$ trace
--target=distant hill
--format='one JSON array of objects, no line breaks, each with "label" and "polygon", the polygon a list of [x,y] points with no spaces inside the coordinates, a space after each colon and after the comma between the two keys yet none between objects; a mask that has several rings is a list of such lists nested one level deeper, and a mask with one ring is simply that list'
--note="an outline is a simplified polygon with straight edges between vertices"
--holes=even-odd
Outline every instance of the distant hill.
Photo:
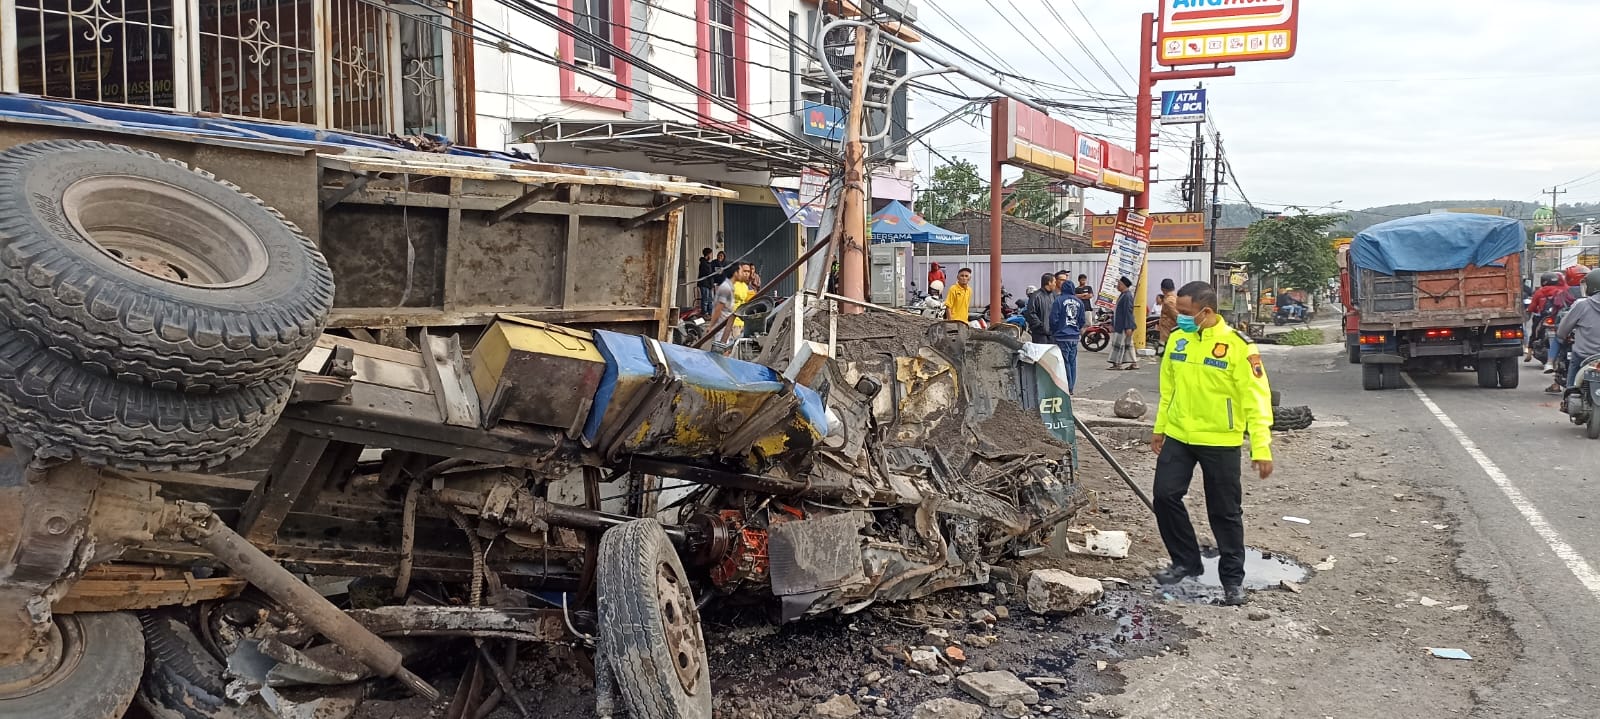
[{"label": "distant hill", "polygon": [[[1485,208],[1499,208],[1504,216],[1524,220],[1531,220],[1535,212],[1543,206],[1535,202],[1495,200],[1449,200],[1390,205],[1347,211],[1346,220],[1340,229],[1343,234],[1354,234],[1374,225],[1393,219],[1428,213],[1436,209]],[[1219,226],[1223,228],[1247,227],[1264,215],[1255,208],[1240,204],[1224,204]],[[1562,225],[1571,225],[1593,218],[1600,222],[1600,203],[1576,203],[1559,205],[1559,216]]]}]

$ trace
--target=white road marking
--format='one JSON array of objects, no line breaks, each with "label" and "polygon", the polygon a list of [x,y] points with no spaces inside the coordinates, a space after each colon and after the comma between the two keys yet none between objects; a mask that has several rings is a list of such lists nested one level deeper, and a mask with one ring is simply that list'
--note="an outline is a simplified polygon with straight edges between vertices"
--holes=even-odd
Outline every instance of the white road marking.
[{"label": "white road marking", "polygon": [[1512,481],[1467,435],[1451,418],[1418,387],[1411,385],[1410,389],[1443,426],[1449,431],[1503,493],[1525,520],[1592,595],[1600,600],[1600,575],[1584,557],[1562,538],[1560,534]]}]

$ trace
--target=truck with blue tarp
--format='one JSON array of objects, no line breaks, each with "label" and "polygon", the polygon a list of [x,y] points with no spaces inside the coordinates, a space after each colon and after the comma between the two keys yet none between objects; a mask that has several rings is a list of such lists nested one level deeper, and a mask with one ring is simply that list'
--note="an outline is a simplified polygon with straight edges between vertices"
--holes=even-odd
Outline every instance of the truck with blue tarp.
[{"label": "truck with blue tarp", "polygon": [[1526,235],[1520,220],[1473,214],[1429,214],[1383,222],[1355,235],[1347,257],[1351,311],[1358,319],[1354,336],[1365,390],[1401,388],[1401,372],[1476,372],[1480,388],[1515,388],[1518,384],[1523,328],[1520,266]]}]

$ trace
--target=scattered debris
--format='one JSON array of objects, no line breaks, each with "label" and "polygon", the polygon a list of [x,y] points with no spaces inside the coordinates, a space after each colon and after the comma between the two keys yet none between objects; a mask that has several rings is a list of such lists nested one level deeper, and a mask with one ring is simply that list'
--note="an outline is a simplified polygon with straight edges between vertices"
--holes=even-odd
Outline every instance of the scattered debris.
[{"label": "scattered debris", "polygon": [[1446,611],[1457,612],[1468,610],[1469,606],[1464,604],[1463,604],[1461,605],[1455,605],[1446,607]]},{"label": "scattered debris", "polygon": [[1284,521],[1299,524],[1308,525],[1312,523],[1309,519],[1293,516],[1286,515],[1281,518]]},{"label": "scattered debris", "polygon": [[1272,617],[1271,613],[1263,609],[1252,609],[1247,614],[1247,618],[1251,621],[1264,621]]},{"label": "scattered debris", "polygon": [[945,657],[951,662],[958,665],[966,662],[966,656],[964,650],[956,646],[949,646],[944,650]]},{"label": "scattered debris", "polygon": [[1298,583],[1288,580],[1280,580],[1280,586],[1281,588],[1292,593],[1298,594],[1302,592],[1303,588]]},{"label": "scattered debris", "polygon": [[1330,555],[1323,560],[1312,567],[1317,571],[1331,571],[1334,567],[1336,563],[1335,556]]},{"label": "scattered debris", "polygon": [[1390,555],[1392,556],[1386,556],[1384,560],[1385,564],[1397,564],[1401,561],[1397,557]]},{"label": "scattered debris", "polygon": [[1125,394],[1114,403],[1113,410],[1116,417],[1124,419],[1136,420],[1142,418],[1148,410],[1147,405],[1136,388],[1129,388]]},{"label": "scattered debris", "polygon": [[1348,538],[1355,539],[1365,538],[1369,534],[1365,532],[1355,532],[1347,535]]},{"label": "scattered debris", "polygon": [[1332,629],[1324,625],[1319,624],[1315,627],[1318,635],[1325,636],[1332,636],[1334,633]]},{"label": "scattered debris", "polygon": [[940,667],[940,656],[938,651],[931,647],[918,647],[910,650],[908,664],[911,667],[927,673],[937,672]]},{"label": "scattered debris", "polygon": [[1472,660],[1472,656],[1463,650],[1455,648],[1427,648],[1431,655],[1437,658],[1456,660],[1468,661]]},{"label": "scattered debris", "polygon": [[1105,660],[1097,660],[1096,665],[1097,671],[1103,671],[1107,668],[1108,664]]},{"label": "scattered debris", "polygon": [[1438,530],[1445,530],[1449,528],[1449,524],[1432,524],[1433,529]]},{"label": "scattered debris", "polygon": [[[1101,530],[1090,526],[1083,528],[1068,528],[1067,533],[1068,537],[1066,544],[1068,552],[1119,559],[1126,558],[1131,548],[1131,540],[1126,531],[1116,530]],[[1074,534],[1079,534],[1082,538],[1081,546],[1073,542],[1070,537]]]},{"label": "scattered debris", "polygon": [[977,705],[951,698],[939,698],[924,702],[913,709],[912,719],[980,719],[983,714],[983,708]]},{"label": "scattered debris", "polygon": [[1418,601],[1421,606],[1428,607],[1435,607],[1440,605],[1443,603],[1426,596],[1422,596]]},{"label": "scattered debris", "polygon": [[999,708],[1014,700],[1020,701],[1025,704],[1036,704],[1039,700],[1039,694],[1036,690],[1021,680],[1013,673],[1005,671],[986,671],[963,675],[957,679],[957,685],[964,691],[987,706],[993,708]]},{"label": "scattered debris", "polygon": [[815,705],[812,710],[813,716],[828,719],[845,719],[860,716],[862,711],[849,695],[836,694],[826,701]]},{"label": "scattered debris", "polygon": [[1031,571],[1028,579],[1027,602],[1029,609],[1038,614],[1066,614],[1098,601],[1103,596],[1104,590],[1099,580],[1076,576],[1063,570],[1053,569]]},{"label": "scattered debris", "polygon": [[1027,706],[1021,700],[1012,700],[1007,702],[1002,712],[1003,716],[1007,719],[1021,719],[1028,714]]},{"label": "scattered debris", "polygon": [[1069,682],[1065,679],[1054,677],[1048,677],[1036,676],[1024,678],[1027,683],[1043,686],[1048,685],[1066,686]]}]

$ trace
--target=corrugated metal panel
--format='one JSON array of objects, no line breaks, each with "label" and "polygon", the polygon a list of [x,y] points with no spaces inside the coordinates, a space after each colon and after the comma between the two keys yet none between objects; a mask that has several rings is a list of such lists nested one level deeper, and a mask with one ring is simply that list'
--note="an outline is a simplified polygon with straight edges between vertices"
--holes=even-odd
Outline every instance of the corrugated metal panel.
[{"label": "corrugated metal panel", "polygon": [[[774,277],[797,258],[797,235],[783,210],[778,206],[754,205],[725,202],[724,207],[724,241],[729,261],[740,258],[755,264],[759,273],[765,278]],[[796,280],[792,274],[776,290],[779,296],[789,296],[795,292]]]}]

